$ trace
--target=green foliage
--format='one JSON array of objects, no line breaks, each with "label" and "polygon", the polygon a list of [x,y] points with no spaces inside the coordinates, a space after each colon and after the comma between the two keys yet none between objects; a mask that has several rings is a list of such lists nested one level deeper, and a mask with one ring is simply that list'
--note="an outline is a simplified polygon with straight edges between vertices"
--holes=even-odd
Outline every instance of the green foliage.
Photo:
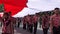
[{"label": "green foliage", "polygon": [[0,12],[3,12],[4,9],[3,4],[0,4]]}]

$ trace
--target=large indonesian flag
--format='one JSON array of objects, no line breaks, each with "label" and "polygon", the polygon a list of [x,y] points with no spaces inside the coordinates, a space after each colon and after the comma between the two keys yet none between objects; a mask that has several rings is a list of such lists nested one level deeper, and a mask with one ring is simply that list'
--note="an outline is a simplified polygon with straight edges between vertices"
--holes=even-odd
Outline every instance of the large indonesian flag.
[{"label": "large indonesian flag", "polygon": [[[3,4],[4,6],[4,10],[7,12],[11,11],[13,16],[16,17],[22,17],[28,14],[34,14],[38,12],[40,12],[52,10],[57,7],[59,7],[60,9],[60,3],[59,5],[60,1],[60,0],[0,0],[0,4]],[[25,8],[26,6],[27,8]],[[28,6],[29,7],[27,7],[27,6]]]},{"label": "large indonesian flag", "polygon": [[28,1],[29,0],[0,0],[0,4],[3,4],[4,5],[4,9],[6,12],[10,12],[11,10],[12,14],[13,15],[14,15],[21,11],[24,7],[27,7],[27,5],[26,5]]}]

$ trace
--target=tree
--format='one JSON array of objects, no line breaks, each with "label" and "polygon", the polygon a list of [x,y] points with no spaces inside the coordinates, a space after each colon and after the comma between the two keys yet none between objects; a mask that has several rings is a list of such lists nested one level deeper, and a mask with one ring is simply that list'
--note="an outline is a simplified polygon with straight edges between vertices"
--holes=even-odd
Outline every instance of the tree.
[{"label": "tree", "polygon": [[0,4],[0,12],[3,12],[4,9],[3,4]]}]

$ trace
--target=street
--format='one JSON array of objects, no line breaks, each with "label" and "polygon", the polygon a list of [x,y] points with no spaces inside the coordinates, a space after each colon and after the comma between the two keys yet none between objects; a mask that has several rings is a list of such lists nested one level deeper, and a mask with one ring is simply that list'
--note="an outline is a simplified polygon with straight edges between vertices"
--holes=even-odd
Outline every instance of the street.
[{"label": "street", "polygon": [[[24,26],[21,23],[20,28],[17,27],[14,28],[14,34],[33,34],[33,33],[28,32],[27,30],[23,30],[22,26]],[[39,27],[37,28],[37,34],[43,34],[42,28],[39,28]],[[0,27],[0,34],[2,33],[2,28]],[[48,30],[48,34],[50,34]],[[39,25],[38,26],[39,26]]]}]

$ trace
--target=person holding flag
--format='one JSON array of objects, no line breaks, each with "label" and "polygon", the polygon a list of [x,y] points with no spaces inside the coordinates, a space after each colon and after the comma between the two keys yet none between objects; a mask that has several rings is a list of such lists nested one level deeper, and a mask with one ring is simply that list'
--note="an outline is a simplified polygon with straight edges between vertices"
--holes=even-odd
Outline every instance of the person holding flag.
[{"label": "person holding flag", "polygon": [[60,34],[60,16],[59,11],[60,9],[59,8],[55,8],[54,11],[54,16],[53,14],[50,18],[50,30],[51,34]]},{"label": "person holding flag", "polygon": [[29,30],[32,34],[33,30],[33,18],[32,17],[34,16],[30,15],[29,27]]},{"label": "person holding flag", "polygon": [[45,13],[45,16],[44,14],[42,18],[44,18],[42,20],[42,24],[43,34],[47,34],[49,27],[49,17],[47,13]]},{"label": "person holding flag", "polygon": [[34,27],[34,34],[36,34],[37,30],[38,20],[38,15],[36,13],[33,17],[33,21]]},{"label": "person holding flag", "polygon": [[26,24],[27,24],[26,20],[26,16],[24,16],[23,21],[23,29],[26,29]]},{"label": "person holding flag", "polygon": [[10,14],[6,12],[4,12],[2,20],[3,27],[2,25],[2,34],[14,34],[14,33],[13,30],[14,32],[12,25],[13,25],[10,17]]}]

